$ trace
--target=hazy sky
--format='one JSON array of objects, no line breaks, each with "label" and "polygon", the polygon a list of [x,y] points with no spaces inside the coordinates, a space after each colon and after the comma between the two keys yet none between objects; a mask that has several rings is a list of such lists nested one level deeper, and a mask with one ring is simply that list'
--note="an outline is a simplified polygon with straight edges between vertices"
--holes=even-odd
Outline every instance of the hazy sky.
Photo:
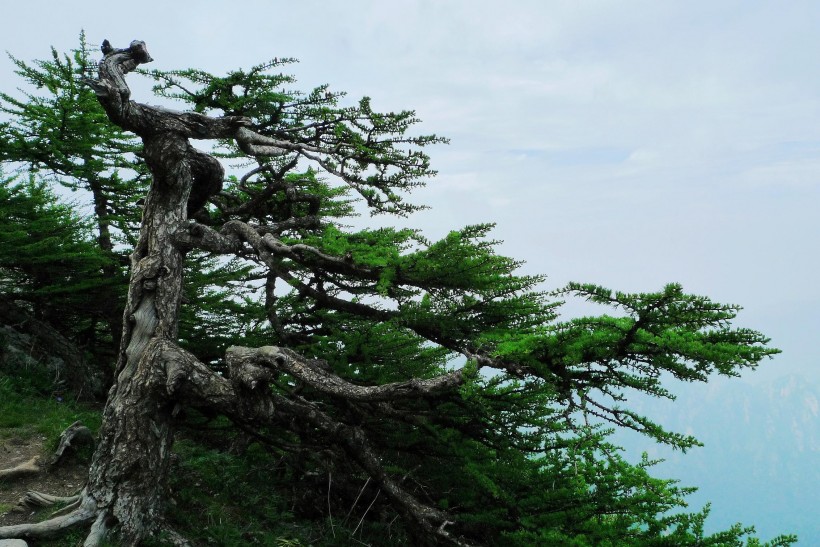
[{"label": "hazy sky", "polygon": [[[50,44],[63,51],[75,46],[81,28],[93,44],[108,38],[116,48],[141,38],[161,69],[196,67],[217,73],[279,57],[300,58],[293,70],[304,89],[327,82],[334,91],[348,91],[350,101],[370,95],[377,110],[415,109],[423,122],[418,131],[450,137],[453,143],[428,150],[440,175],[414,198],[434,207],[411,220],[434,238],[465,224],[494,221],[504,253],[527,261],[526,272],[549,274],[549,289],[575,279],[629,291],[655,291],[668,282],[681,282],[687,290],[746,307],[739,323],[765,332],[784,353],[747,379],[764,382],[790,372],[820,381],[820,362],[814,344],[820,333],[820,31],[820,2],[814,1],[534,1],[232,1],[50,2],[3,2],[0,47],[22,59],[47,58]],[[17,84],[10,61],[0,58],[0,86],[5,91]],[[134,76],[129,79],[136,100],[152,102],[147,83]],[[738,520],[755,523],[754,512],[736,515]],[[707,499],[722,495],[702,483]],[[766,511],[767,496],[760,497],[758,515]]]},{"label": "hazy sky", "polygon": [[[379,110],[414,108],[423,122],[418,131],[451,137],[452,144],[429,149],[439,174],[414,200],[434,206],[412,221],[434,238],[464,224],[494,221],[506,254],[527,260],[526,272],[548,274],[551,288],[575,279],[630,291],[653,291],[674,280],[688,290],[747,307],[739,323],[764,331],[785,353],[764,367],[760,379],[796,372],[820,379],[813,343],[820,329],[820,294],[818,249],[820,188],[820,79],[818,75],[820,3],[739,1],[635,2],[362,1],[324,2],[235,1],[49,2],[32,0],[3,4],[1,46],[21,59],[46,58],[50,44],[63,51],[75,46],[81,28],[93,44],[108,38],[117,48],[136,38],[146,41],[157,69],[196,67],[218,73],[280,56],[301,59],[292,71],[305,88],[324,83],[349,92],[350,101],[367,94]],[[1,59],[0,82],[4,91],[16,84],[10,62]],[[135,99],[151,102],[145,85],[130,77]]]}]

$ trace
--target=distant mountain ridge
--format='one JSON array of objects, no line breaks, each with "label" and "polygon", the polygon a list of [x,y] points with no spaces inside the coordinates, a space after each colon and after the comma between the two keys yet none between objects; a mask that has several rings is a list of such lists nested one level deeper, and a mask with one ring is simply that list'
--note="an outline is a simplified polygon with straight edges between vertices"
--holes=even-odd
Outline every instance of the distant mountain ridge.
[{"label": "distant mountain ridge", "polygon": [[672,431],[693,435],[706,445],[683,454],[659,447],[636,435],[618,432],[614,440],[625,447],[628,459],[634,460],[645,450],[651,457],[667,459],[656,468],[656,475],[679,479],[683,485],[699,487],[699,491],[689,498],[690,508],[699,509],[705,502],[712,502],[712,511],[706,527],[716,530],[738,522],[755,525],[762,538],[770,538],[782,533],[797,533],[800,545],[820,545],[820,384],[792,374],[766,384],[753,384],[740,380],[721,380],[708,384],[687,384],[677,390],[678,400],[671,402],[644,398],[630,402],[630,407],[647,414]]}]

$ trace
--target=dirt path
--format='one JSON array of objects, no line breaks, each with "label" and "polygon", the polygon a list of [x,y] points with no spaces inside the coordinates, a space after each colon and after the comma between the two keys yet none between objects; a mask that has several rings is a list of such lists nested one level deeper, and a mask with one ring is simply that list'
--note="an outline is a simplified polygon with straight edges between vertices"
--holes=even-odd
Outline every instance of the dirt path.
[{"label": "dirt path", "polygon": [[[78,493],[86,480],[87,468],[68,457],[67,460],[50,471],[9,480],[0,480],[0,526],[30,522],[36,513],[31,510],[13,510],[25,492],[31,490],[59,496],[69,496]],[[0,469],[10,468],[25,462],[36,456],[40,456],[45,461],[48,457],[44,445],[46,438],[35,436],[27,439],[11,438],[0,439]]]}]

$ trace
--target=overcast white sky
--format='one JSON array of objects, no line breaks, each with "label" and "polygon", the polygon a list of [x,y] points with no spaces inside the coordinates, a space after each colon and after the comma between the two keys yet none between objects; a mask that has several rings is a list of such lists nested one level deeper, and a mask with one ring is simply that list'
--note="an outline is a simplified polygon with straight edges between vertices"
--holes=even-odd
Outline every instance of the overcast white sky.
[{"label": "overcast white sky", "polygon": [[[217,73],[279,57],[300,58],[293,71],[305,89],[325,82],[354,100],[366,94],[380,110],[415,109],[424,122],[418,131],[451,137],[453,143],[428,150],[440,175],[414,198],[433,207],[412,220],[432,238],[469,223],[494,221],[505,254],[527,260],[526,272],[549,274],[549,289],[574,279],[629,291],[655,291],[668,282],[681,282],[687,290],[746,307],[739,323],[765,332],[784,353],[747,379],[755,382],[795,373],[820,382],[820,360],[814,345],[820,331],[820,281],[820,2],[813,0],[768,1],[741,0],[633,1],[473,0],[383,1],[109,1],[58,2],[29,0],[1,3],[0,48],[22,59],[47,58],[50,44],[63,51],[75,46],[81,28],[93,44],[107,38],[118,48],[137,38],[146,41],[158,69],[196,67]],[[0,88],[6,91],[17,85],[10,61],[0,57]],[[152,102],[147,85],[134,76],[129,79],[136,100]],[[701,484],[707,500],[721,497],[708,484]],[[755,514],[737,514],[736,519],[756,523]],[[764,494],[758,511],[765,515],[767,499]],[[778,486],[762,484],[763,493]]]},{"label": "overcast white sky", "polygon": [[[429,149],[440,175],[414,198],[433,207],[413,221],[434,238],[464,224],[494,221],[506,254],[527,260],[526,272],[549,274],[551,288],[572,280],[593,282],[628,291],[653,291],[674,280],[688,290],[747,307],[739,322],[767,333],[785,353],[764,367],[760,379],[796,372],[820,380],[813,342],[820,331],[819,237],[820,233],[820,76],[820,3],[813,1],[769,2],[712,0],[679,2],[633,1],[380,1],[232,1],[52,2],[30,0],[3,4],[0,47],[23,59],[46,58],[51,44],[63,51],[75,46],[81,28],[93,44],[107,38],[118,48],[136,38],[146,41],[158,69],[197,67],[216,73],[252,65],[276,56],[300,58],[293,71],[305,88],[327,82],[353,100],[368,94],[378,110],[414,108],[424,122],[418,131],[451,137],[452,144]],[[4,91],[17,85],[9,60],[0,58],[0,85]],[[135,100],[153,101],[132,76]]]}]

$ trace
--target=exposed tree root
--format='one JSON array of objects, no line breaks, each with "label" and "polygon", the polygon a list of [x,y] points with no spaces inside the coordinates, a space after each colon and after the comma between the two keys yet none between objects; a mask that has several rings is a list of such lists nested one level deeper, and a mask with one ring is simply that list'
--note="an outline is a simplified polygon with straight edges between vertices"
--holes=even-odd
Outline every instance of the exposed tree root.
[{"label": "exposed tree root", "polygon": [[80,506],[82,500],[79,495],[78,495],[76,500],[70,503],[64,507],[53,512],[51,516],[52,518],[72,512]]},{"label": "exposed tree root", "polygon": [[[80,421],[76,421],[61,433],[58,447],[46,466],[43,465],[39,456],[32,457],[31,459],[12,468],[0,469],[0,480],[15,480],[21,477],[38,474],[59,463],[62,458],[66,455],[68,450],[78,444],[93,443],[93,436],[88,428],[83,425]],[[40,495],[34,491],[33,495]],[[50,504],[57,503],[60,501],[55,501]],[[43,504],[39,504],[36,506],[43,506]]]},{"label": "exposed tree root", "polygon": [[85,540],[83,547],[95,547],[99,545],[106,536],[108,531],[107,520],[107,516],[105,512],[100,512],[97,516]]},{"label": "exposed tree root", "polygon": [[[36,491],[28,491],[19,499],[18,508],[38,508],[49,507],[59,504],[68,504],[53,513],[50,519],[39,523],[24,524],[0,527],[0,539],[9,539],[13,538],[30,539],[42,538],[55,536],[72,527],[86,524],[96,518],[101,514],[92,498],[80,494],[72,496],[58,496]],[[61,433],[59,445],[47,465],[42,465],[39,456],[12,468],[0,470],[0,479],[14,479],[25,476],[41,473],[56,465],[78,444],[93,443],[93,437],[89,429],[77,421]],[[90,533],[91,544],[87,540],[85,545],[98,545],[100,538],[94,539]]]},{"label": "exposed tree root", "polygon": [[[27,505],[32,506],[44,507],[63,502],[70,503],[53,514],[50,519],[42,522],[0,527],[0,539],[16,539],[33,540],[57,536],[76,526],[87,526],[91,523],[88,533],[82,547],[96,547],[102,544],[112,530],[111,526],[112,518],[109,511],[98,507],[93,498],[84,492],[80,495],[68,497],[62,497],[29,491],[26,495]],[[183,536],[171,528],[166,526],[162,530],[167,541],[178,547],[190,547],[190,542]]]},{"label": "exposed tree root", "polygon": [[43,469],[41,465],[39,456],[35,456],[29,460],[14,467],[0,470],[0,480],[11,480],[24,476],[40,473]]},{"label": "exposed tree root", "polygon": [[[58,516],[42,522],[0,527],[0,539],[11,539],[15,538],[26,539],[34,539],[52,537],[74,526],[86,524],[98,517],[99,513],[93,499],[87,497],[83,497],[77,508],[67,514]],[[96,542],[90,545],[97,545]]]},{"label": "exposed tree root", "polygon": [[31,508],[50,507],[50,506],[62,503],[68,503],[70,508],[80,500],[80,495],[65,497],[52,495],[34,491],[27,491],[20,500],[19,504]]}]

